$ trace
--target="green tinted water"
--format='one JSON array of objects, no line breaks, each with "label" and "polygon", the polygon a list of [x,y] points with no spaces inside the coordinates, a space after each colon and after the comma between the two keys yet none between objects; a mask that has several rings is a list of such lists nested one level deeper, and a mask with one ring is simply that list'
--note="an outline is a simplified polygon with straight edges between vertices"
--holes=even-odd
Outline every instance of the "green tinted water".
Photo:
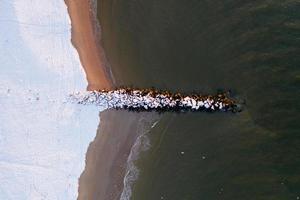
[{"label": "green tinted water", "polygon": [[102,28],[105,48],[117,81],[121,85],[129,85],[139,87],[154,87],[186,92],[196,91],[206,93],[213,93],[220,89],[230,89],[241,98],[247,101],[243,112],[238,114],[222,113],[207,113],[165,114],[150,135],[152,147],[148,152],[143,153],[137,164],[141,170],[139,179],[134,186],[132,199],[139,200],[170,199],[174,200],[243,199],[296,199],[300,194],[300,68],[300,2],[296,0],[227,0],[223,1],[209,0],[162,0],[99,0],[99,16]]}]

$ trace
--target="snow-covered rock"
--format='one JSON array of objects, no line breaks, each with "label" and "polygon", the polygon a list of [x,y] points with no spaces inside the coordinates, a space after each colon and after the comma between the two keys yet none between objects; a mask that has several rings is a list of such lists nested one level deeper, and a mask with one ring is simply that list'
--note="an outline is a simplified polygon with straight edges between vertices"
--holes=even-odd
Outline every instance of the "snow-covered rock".
[{"label": "snow-covered rock", "polygon": [[[107,108],[126,108],[130,109],[161,110],[201,110],[212,111],[219,110],[226,111],[234,109],[235,106],[234,101],[229,101],[225,95],[220,95],[212,96],[208,97],[199,95],[197,96],[184,96],[179,98],[172,94],[168,93],[170,95],[164,95],[164,92],[160,93],[156,92],[154,93],[150,90],[117,89],[112,91],[94,91],[88,92],[88,91],[79,93],[77,92],[70,95],[70,101],[76,103],[87,105],[93,104],[99,106]],[[91,98],[94,101],[90,101]]]}]

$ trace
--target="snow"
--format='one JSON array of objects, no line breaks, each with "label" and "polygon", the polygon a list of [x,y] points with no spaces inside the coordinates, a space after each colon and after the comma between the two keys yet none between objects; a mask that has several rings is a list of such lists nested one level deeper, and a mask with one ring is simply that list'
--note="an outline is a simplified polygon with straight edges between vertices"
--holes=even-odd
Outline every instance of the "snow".
[{"label": "snow", "polygon": [[85,76],[80,63],[78,55],[71,43],[70,20],[63,0],[8,0],[0,2],[0,24],[1,28],[0,35],[0,199],[10,200],[61,199],[77,199],[78,179],[84,168],[86,152],[89,144],[95,136],[99,121],[99,110],[94,107],[68,103],[65,98],[72,92],[85,89],[86,85]]}]

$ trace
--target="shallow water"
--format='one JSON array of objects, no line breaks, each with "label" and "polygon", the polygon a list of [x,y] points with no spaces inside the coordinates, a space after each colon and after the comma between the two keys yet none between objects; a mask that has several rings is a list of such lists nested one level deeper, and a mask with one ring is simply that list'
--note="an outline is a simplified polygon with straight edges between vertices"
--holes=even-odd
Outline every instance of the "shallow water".
[{"label": "shallow water", "polygon": [[165,199],[196,199],[296,199],[300,194],[300,134],[299,115],[300,59],[300,2],[295,0],[252,1],[248,0],[205,1],[193,0],[183,2],[179,0],[121,0],[117,1],[99,0],[98,8],[104,41],[104,46],[112,67],[116,79],[120,84],[138,87],[154,87],[176,91],[212,93],[230,89],[237,98],[245,100],[246,104],[242,113],[237,114],[219,113],[206,113],[164,114],[162,119],[151,132],[150,137],[152,147],[137,161],[140,171],[139,179],[134,186],[132,199],[142,200]]}]

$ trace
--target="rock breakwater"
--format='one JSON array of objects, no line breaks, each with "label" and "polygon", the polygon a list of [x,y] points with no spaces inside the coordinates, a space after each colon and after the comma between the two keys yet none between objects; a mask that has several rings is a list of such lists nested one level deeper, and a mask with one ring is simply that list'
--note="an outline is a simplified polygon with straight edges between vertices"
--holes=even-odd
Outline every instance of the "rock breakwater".
[{"label": "rock breakwater", "polygon": [[108,108],[122,109],[126,109],[139,111],[146,110],[169,111],[180,111],[184,110],[199,111],[230,111],[234,112],[239,111],[239,106],[236,101],[228,97],[228,93],[222,93],[214,95],[202,95],[196,94],[188,95],[184,95],[180,93],[173,93],[166,91],[160,91],[153,89],[142,89],[122,88],[112,90],[105,90],[95,91],[77,92],[70,95],[71,101],[80,104],[88,105],[91,104]]}]

